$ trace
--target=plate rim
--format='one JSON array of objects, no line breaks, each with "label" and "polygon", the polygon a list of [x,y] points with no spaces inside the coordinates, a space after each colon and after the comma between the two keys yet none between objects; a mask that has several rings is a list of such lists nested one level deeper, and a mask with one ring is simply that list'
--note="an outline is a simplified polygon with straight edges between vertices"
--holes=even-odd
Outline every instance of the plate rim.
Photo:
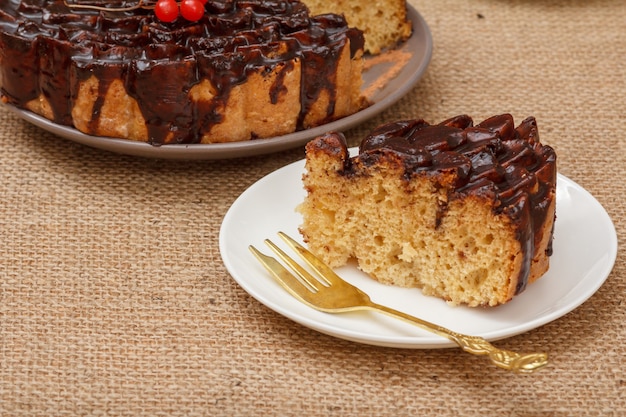
[{"label": "plate rim", "polygon": [[57,124],[44,117],[27,110],[18,108],[12,104],[4,103],[4,106],[24,120],[42,129],[68,140],[90,147],[122,154],[150,158],[192,160],[227,159],[268,154],[298,147],[303,145],[312,138],[331,130],[345,131],[375,116],[394,104],[410,91],[422,77],[429,65],[432,57],[433,45],[432,35],[429,26],[419,12],[411,5],[406,2],[408,19],[412,21],[413,31],[410,38],[405,43],[418,42],[417,36],[423,37],[424,54],[419,58],[419,64],[412,68],[402,88],[393,90],[387,86],[389,94],[361,111],[329,123],[309,129],[271,138],[234,142],[206,144],[170,144],[157,146],[144,142],[127,139],[96,136],[85,134],[70,126]]},{"label": "plate rim", "polygon": [[[219,234],[219,248],[223,262],[230,276],[244,291],[259,302],[275,312],[299,324],[319,332],[341,339],[369,345],[398,348],[421,349],[434,349],[456,347],[455,344],[445,339],[434,336],[425,337],[419,336],[407,336],[365,335],[359,331],[353,331],[331,326],[324,323],[314,323],[314,320],[269,299],[249,288],[246,280],[242,280],[229,257],[230,253],[227,242],[226,235],[238,205],[245,201],[247,193],[251,193],[266,182],[270,182],[275,178],[295,169],[299,172],[304,172],[304,160],[299,160],[270,173],[259,179],[238,196],[232,204],[223,218]],[[591,281],[594,285],[588,286],[585,291],[575,297],[567,303],[565,307],[558,308],[531,320],[513,326],[512,331],[498,330],[493,330],[481,333],[480,336],[492,341],[508,338],[533,330],[560,318],[579,307],[595,294],[608,279],[616,261],[618,245],[616,229],[612,220],[604,208],[592,194],[574,181],[559,173],[557,183],[564,187],[571,187],[582,194],[601,218],[608,228],[610,235],[606,237],[606,245],[607,251],[600,276]],[[258,271],[271,279],[268,273],[258,264]],[[305,306],[315,312],[321,314],[326,314]],[[576,284],[571,287],[570,291],[575,290]],[[285,297],[291,297],[286,291]]]}]

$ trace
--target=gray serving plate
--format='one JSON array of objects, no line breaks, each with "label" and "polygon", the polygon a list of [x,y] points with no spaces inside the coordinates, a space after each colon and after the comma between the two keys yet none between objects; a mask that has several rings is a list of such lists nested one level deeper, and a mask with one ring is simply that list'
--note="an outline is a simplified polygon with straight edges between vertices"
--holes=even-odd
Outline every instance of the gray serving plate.
[{"label": "gray serving plate", "polygon": [[22,109],[10,105],[6,106],[26,121],[56,135],[88,146],[118,153],[151,158],[192,160],[205,159],[223,159],[266,154],[297,147],[303,145],[311,139],[328,131],[344,131],[378,114],[393,104],[410,91],[425,72],[431,59],[433,45],[430,30],[421,15],[411,6],[407,4],[408,18],[412,21],[413,32],[410,38],[396,49],[379,56],[366,56],[366,69],[363,74],[364,82],[362,89],[372,104],[368,107],[354,114],[330,123],[313,128],[277,137],[239,142],[206,144],[172,144],[156,146],[147,143],[123,139],[87,135],[71,127],[54,123],[43,117]]}]

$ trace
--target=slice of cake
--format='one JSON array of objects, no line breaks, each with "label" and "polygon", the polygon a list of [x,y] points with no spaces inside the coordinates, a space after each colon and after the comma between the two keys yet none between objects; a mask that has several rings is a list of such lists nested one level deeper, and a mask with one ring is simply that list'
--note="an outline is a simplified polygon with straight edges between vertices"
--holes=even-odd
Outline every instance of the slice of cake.
[{"label": "slice of cake", "polygon": [[469,116],[458,116],[433,126],[419,119],[381,125],[362,141],[358,156],[350,157],[342,134],[330,133],[313,140],[306,145],[306,172],[302,178],[308,195],[298,209],[304,218],[300,230],[310,249],[333,267],[342,265],[352,258],[356,259],[359,268],[380,282],[405,287],[420,287],[425,294],[441,297],[451,303],[472,306],[495,306],[508,302],[548,270],[555,216],[556,156],[553,149],[540,143],[535,118],[528,118],[516,127],[510,114],[490,118],[475,126]]},{"label": "slice of cake", "polygon": [[349,25],[359,28],[364,32],[365,40],[365,51],[371,54],[377,54],[386,49],[392,48],[409,37],[412,32],[412,24],[407,18],[406,0],[388,0],[372,2],[361,0],[337,0],[333,1],[323,0],[303,0],[310,9],[312,15],[327,13],[339,13],[344,15]]},{"label": "slice of cake", "polygon": [[0,0],[0,91],[3,101],[46,117],[56,123],[72,126],[86,134],[131,139],[155,144],[228,142],[273,137],[324,124],[357,112],[368,104],[360,93],[364,36],[360,30],[349,27],[342,16],[334,14],[310,16],[307,7],[298,0],[209,0],[205,2],[203,15],[196,21],[189,21],[180,16],[172,22],[163,22],[155,15],[154,2],[141,2],[62,0]]}]

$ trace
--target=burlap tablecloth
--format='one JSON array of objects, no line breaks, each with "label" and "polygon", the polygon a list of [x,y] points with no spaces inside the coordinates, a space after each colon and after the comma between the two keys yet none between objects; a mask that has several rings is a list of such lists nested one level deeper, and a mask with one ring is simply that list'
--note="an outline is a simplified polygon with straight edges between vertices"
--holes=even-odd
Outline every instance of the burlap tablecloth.
[{"label": "burlap tablecloth", "polygon": [[[458,349],[415,350],[372,347],[336,339],[302,327],[266,308],[241,289],[227,273],[218,251],[218,233],[223,216],[238,195],[262,176],[303,156],[302,147],[273,155],[218,161],[162,161],[119,155],[82,146],[40,130],[0,107],[0,415],[243,415],[309,416],[500,415],[517,416],[626,415],[626,299],[626,253],[620,246],[615,268],[599,291],[574,312],[531,332],[498,342],[501,347],[523,351],[545,349],[551,354],[551,365],[533,376],[512,375]],[[434,122],[463,112],[477,119],[510,111],[518,121],[529,115],[537,116],[542,140],[558,150],[560,172],[586,188],[604,205],[615,224],[621,245],[626,238],[626,137],[626,4],[621,0],[411,0],[433,31],[434,51],[430,67],[415,89],[389,110],[347,133],[353,143],[368,129],[387,120],[418,116]]]}]

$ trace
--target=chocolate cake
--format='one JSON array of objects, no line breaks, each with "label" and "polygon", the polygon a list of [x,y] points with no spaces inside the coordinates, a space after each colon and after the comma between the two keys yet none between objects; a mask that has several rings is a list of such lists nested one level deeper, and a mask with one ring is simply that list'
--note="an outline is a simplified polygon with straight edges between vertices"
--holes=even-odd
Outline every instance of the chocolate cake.
[{"label": "chocolate cake", "polygon": [[490,118],[475,126],[469,116],[459,116],[434,125],[421,120],[409,120],[390,123],[377,128],[362,141],[358,155],[350,157],[344,137],[336,132],[313,139],[306,147],[306,172],[303,178],[307,196],[298,209],[304,217],[300,230],[311,250],[332,266],[344,265],[350,258],[355,258],[360,269],[382,283],[421,288],[425,294],[441,297],[451,303],[472,306],[495,306],[508,302],[549,269],[555,215],[556,155],[552,148],[540,143],[535,118],[529,117],[516,127],[510,114]]},{"label": "chocolate cake", "polygon": [[59,124],[71,126],[87,134],[145,141],[153,144],[230,142],[277,136],[323,124],[356,112],[367,105],[360,93],[363,45],[362,32],[347,25],[343,17],[333,14],[310,16],[305,5],[295,0],[208,0],[203,17],[193,23],[181,17],[170,23],[160,22],[150,7],[132,7],[138,3],[99,0],[79,3],[97,7],[86,10],[60,0],[0,0],[0,90],[4,102],[41,115]]}]

